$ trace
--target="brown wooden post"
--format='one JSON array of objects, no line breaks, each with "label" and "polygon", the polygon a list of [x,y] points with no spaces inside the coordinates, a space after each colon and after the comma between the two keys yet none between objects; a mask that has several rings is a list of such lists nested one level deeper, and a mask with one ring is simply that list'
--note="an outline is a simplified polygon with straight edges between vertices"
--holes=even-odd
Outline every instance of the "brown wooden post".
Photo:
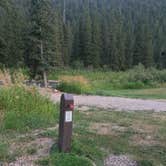
[{"label": "brown wooden post", "polygon": [[58,144],[60,153],[61,152],[70,152],[71,150],[71,143],[72,135],[73,119],[74,104],[74,100],[73,95],[67,94],[63,94],[61,97],[60,109],[60,113],[59,130],[59,137]]}]

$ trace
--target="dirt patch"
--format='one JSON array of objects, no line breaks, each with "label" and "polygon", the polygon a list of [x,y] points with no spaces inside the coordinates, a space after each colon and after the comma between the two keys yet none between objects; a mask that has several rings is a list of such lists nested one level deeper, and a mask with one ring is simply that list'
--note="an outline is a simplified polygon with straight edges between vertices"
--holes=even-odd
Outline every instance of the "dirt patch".
[{"label": "dirt patch", "polygon": [[18,138],[21,139],[27,138],[36,137],[43,133],[47,131],[54,131],[58,129],[58,125],[54,126],[56,127],[52,127],[45,129],[37,129],[29,133],[18,135],[17,138],[18,140]]},{"label": "dirt patch", "polygon": [[[36,161],[44,157],[47,157],[51,148],[54,143],[53,139],[49,138],[38,138],[36,139],[26,144],[27,143],[21,144],[23,143],[17,144],[13,144],[11,145],[11,149],[13,152],[14,154],[14,150],[18,149],[22,152],[22,156],[15,159],[17,160],[13,162],[8,164],[10,166],[18,166],[22,165],[27,166],[34,166],[36,165],[35,162]],[[29,152],[27,151],[33,148],[34,150],[34,154],[26,154]]]},{"label": "dirt patch", "polygon": [[148,134],[152,133],[154,133],[152,134],[156,133],[159,127],[156,125],[142,124],[141,122],[137,122],[133,124],[132,127],[134,131],[141,133],[150,133]]},{"label": "dirt patch", "polygon": [[88,111],[92,108],[91,107],[85,106],[79,106],[77,107],[79,111],[84,111],[82,112],[87,111]]},{"label": "dirt patch", "polygon": [[147,146],[150,146],[161,145],[161,143],[155,140],[154,139],[152,136],[148,135],[148,136],[147,136],[136,135],[132,136],[130,144],[132,145],[141,146],[145,146],[143,145]]},{"label": "dirt patch", "polygon": [[17,138],[10,140],[10,154],[14,154],[16,157],[15,161],[14,161],[10,163],[5,163],[2,165],[7,166],[36,166],[35,160],[36,161],[41,159],[44,157],[50,156],[49,155],[49,153],[51,148],[55,142],[52,138],[41,136],[42,133],[50,131],[56,130],[58,126],[54,126],[56,127],[53,127],[45,129],[41,129],[35,130],[29,133],[25,134],[18,135]]},{"label": "dirt patch", "polygon": [[154,114],[152,115],[154,119],[155,118],[157,120],[166,121],[166,115],[160,114]]},{"label": "dirt patch", "polygon": [[108,123],[92,123],[90,126],[90,130],[94,131],[98,134],[101,135],[111,135],[113,133],[112,128],[112,124]]},{"label": "dirt patch", "polygon": [[115,125],[117,124],[107,123],[92,123],[89,128],[93,131],[100,135],[117,135],[117,132],[124,132],[128,129],[126,127]]}]

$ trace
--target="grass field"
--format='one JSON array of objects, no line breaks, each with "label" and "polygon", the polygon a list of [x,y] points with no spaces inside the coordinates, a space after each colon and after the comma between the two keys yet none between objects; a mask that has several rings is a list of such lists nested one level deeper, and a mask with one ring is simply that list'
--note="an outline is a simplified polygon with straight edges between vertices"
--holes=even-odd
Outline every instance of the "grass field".
[{"label": "grass field", "polygon": [[125,72],[100,71],[78,70],[61,70],[52,72],[49,76],[50,79],[58,80],[62,81],[58,87],[59,90],[66,92],[80,94],[105,95],[103,96],[121,96],[125,97],[144,98],[149,98],[166,99],[166,72],[165,70],[161,71],[151,68],[153,69],[146,69],[142,66],[138,66],[133,69]]},{"label": "grass field", "polygon": [[58,133],[58,109],[56,105],[52,104],[49,100],[42,97],[33,89],[26,89],[15,87],[0,90],[0,103],[1,119],[0,128],[1,126],[0,135],[0,162],[9,162],[13,161],[20,156],[33,156],[39,152],[37,151],[45,147],[47,144],[41,144],[42,141],[48,140],[55,143],[54,144],[51,149],[48,157],[43,157],[36,161],[38,164],[48,166],[92,166],[92,162],[96,163],[97,166],[103,166],[103,162],[106,157],[111,154],[118,155],[129,155],[132,159],[137,161],[140,166],[165,166],[166,162],[166,128],[165,130],[166,122],[166,113],[140,112],[119,112],[107,110],[102,110],[92,109],[88,111],[81,111],[81,108],[75,111],[74,116],[74,126],[72,146],[72,152],[69,154],[58,153],[57,145]]},{"label": "grass field", "polygon": [[[129,155],[132,159],[137,161],[139,166],[157,166],[159,165],[164,166],[166,163],[165,155],[166,157],[166,139],[165,141],[166,132],[165,128],[166,122],[166,114],[152,113],[138,112],[140,113],[133,112],[129,113],[117,112],[111,112],[102,110],[90,110],[85,112],[80,111],[76,111],[75,116],[75,120],[73,141],[72,150],[72,154],[59,154],[56,148],[54,148],[50,157],[39,162],[45,165],[55,165],[74,166],[78,165],[74,163],[70,165],[69,162],[74,158],[69,158],[72,157],[76,158],[80,155],[84,158],[88,158],[94,162],[95,162],[97,166],[103,166],[103,161],[106,156],[110,154],[121,155]],[[85,166],[89,164],[80,163],[79,166]],[[60,162],[62,164],[55,164]]]},{"label": "grass field", "polygon": [[151,99],[166,99],[166,88],[152,88],[154,89],[148,88],[150,89],[130,89],[114,90],[101,90],[94,92],[90,93],[92,94],[95,95],[93,94],[104,96],[112,96],[125,97],[134,98]]}]

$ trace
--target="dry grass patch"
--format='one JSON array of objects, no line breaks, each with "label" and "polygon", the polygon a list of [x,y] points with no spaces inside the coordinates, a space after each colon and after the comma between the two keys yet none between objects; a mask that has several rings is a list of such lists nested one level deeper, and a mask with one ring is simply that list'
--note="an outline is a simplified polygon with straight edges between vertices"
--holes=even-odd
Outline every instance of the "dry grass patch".
[{"label": "dry grass patch", "polygon": [[10,86],[14,84],[17,85],[23,85],[24,81],[29,78],[28,77],[28,76],[24,74],[22,70],[12,71],[11,71],[7,69],[3,69],[5,70],[0,70],[0,80],[4,86]]},{"label": "dry grass patch", "polygon": [[157,120],[161,121],[165,121],[166,123],[166,116],[164,116],[164,115],[160,113],[161,114],[152,114],[152,117]]},{"label": "dry grass patch", "polygon": [[83,76],[61,76],[59,77],[60,83],[57,88],[58,90],[70,93],[74,93],[78,94],[87,93],[91,88],[90,82]]},{"label": "dry grass patch", "polygon": [[152,146],[161,145],[162,147],[162,143],[154,139],[152,135],[140,135],[136,134],[132,136],[131,139],[130,145],[131,143],[131,145],[140,146]]},{"label": "dry grass patch", "polygon": [[97,134],[102,135],[111,135],[116,133],[113,133],[112,128],[112,124],[108,123],[92,123],[90,126],[90,130],[95,131]]},{"label": "dry grass patch", "polygon": [[159,128],[159,126],[157,125],[147,124],[143,123],[140,121],[133,123],[131,127],[133,128],[133,130],[139,133],[142,133],[153,134],[154,136],[155,132],[156,134]]},{"label": "dry grass patch", "polygon": [[9,71],[10,70],[2,70],[4,71],[0,70],[0,79],[6,87],[7,86],[8,86],[12,84],[12,80],[11,75]]},{"label": "dry grass patch", "polygon": [[127,129],[126,127],[115,125],[117,124],[107,123],[91,123],[89,128],[90,130],[95,132],[100,135],[115,135],[115,137],[118,133],[119,131],[119,133],[122,132],[122,133],[126,131]]}]

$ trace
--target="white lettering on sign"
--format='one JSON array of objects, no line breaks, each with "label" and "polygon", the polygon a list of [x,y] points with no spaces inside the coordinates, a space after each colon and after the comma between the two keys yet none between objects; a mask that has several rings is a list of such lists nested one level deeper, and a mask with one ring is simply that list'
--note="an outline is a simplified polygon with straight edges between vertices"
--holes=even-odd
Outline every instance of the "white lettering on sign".
[{"label": "white lettering on sign", "polygon": [[66,111],[65,116],[65,122],[72,122],[72,111]]}]

